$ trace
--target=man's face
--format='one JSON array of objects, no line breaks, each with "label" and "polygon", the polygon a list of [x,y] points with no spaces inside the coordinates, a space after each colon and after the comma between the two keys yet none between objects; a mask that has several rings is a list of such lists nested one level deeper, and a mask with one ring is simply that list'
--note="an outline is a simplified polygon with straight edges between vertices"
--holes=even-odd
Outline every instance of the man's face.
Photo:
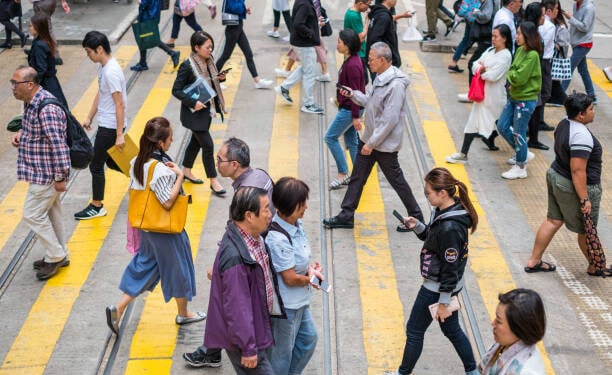
[{"label": "man's face", "polygon": [[509,4],[510,5],[509,8],[512,12],[512,13],[516,14],[520,9],[523,3],[523,0],[516,0]]},{"label": "man's face", "polygon": [[381,57],[377,56],[374,50],[370,50],[368,57],[368,65],[370,69],[373,73],[381,73],[380,69],[383,64],[383,57]]},{"label": "man's face", "polygon": [[227,156],[227,146],[223,145],[220,149],[217,154],[217,169],[220,175],[224,177],[229,177],[231,178],[236,170],[236,166],[237,162],[229,160]]},{"label": "man's face", "polygon": [[259,197],[260,209],[258,215],[259,216],[251,215],[251,225],[254,230],[255,231],[260,234],[264,232],[268,227],[271,221],[272,217],[271,212],[269,208],[269,199],[267,195],[263,195]]},{"label": "man's face", "polygon": [[360,2],[356,4],[356,7],[359,12],[364,12],[368,10],[369,8],[369,2]]},{"label": "man's face", "polygon": [[99,59],[100,59],[100,55],[99,50],[101,47],[99,47],[95,50],[88,47],[84,47],[84,49],[88,58],[93,62],[96,63],[100,62]]},{"label": "man's face", "polygon": [[34,83],[25,79],[24,75],[22,70],[18,70],[14,72],[10,82],[12,88],[12,92],[14,96],[17,100],[26,101],[30,96]]}]

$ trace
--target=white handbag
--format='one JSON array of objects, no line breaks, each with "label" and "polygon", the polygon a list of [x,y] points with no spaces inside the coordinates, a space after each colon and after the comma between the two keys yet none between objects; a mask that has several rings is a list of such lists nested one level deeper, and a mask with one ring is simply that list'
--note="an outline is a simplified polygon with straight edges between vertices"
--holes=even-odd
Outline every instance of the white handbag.
[{"label": "white handbag", "polygon": [[571,66],[571,62],[570,58],[566,58],[562,50],[556,50],[552,60],[551,73],[551,79],[557,81],[562,81],[571,80],[572,76]]}]

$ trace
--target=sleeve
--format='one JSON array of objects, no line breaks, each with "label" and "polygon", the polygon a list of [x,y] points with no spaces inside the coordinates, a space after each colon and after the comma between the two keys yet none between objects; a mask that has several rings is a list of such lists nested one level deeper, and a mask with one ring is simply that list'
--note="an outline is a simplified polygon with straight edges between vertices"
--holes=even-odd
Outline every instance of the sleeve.
[{"label": "sleeve", "polygon": [[490,66],[486,66],[486,70],[481,76],[481,78],[487,81],[496,82],[503,78],[505,78],[507,74],[510,67],[512,58],[510,53],[506,48],[504,51],[500,52],[500,56],[494,59],[494,63]]},{"label": "sleeve", "polygon": [[[531,72],[536,69],[540,71],[540,65],[538,53],[535,51],[529,51],[521,63],[514,65],[514,69],[511,69],[508,74],[507,78],[511,85],[516,86],[523,86],[530,80],[532,76]],[[522,53],[525,54],[524,50]]]},{"label": "sleeve", "polygon": [[367,103],[368,97],[366,94],[360,91],[356,90],[353,91],[353,96],[351,99],[354,103],[360,106],[365,107]]},{"label": "sleeve", "polygon": [[417,224],[413,230],[417,236],[420,240],[425,241],[427,237],[427,235],[429,231],[429,226],[425,225],[425,224],[418,220],[417,219]]},{"label": "sleeve", "polygon": [[41,123],[41,128],[43,132],[47,137],[54,151],[51,154],[54,175],[58,177],[68,177],[71,165],[69,148],[66,141],[66,130],[67,120],[64,111],[59,107],[53,104],[49,104],[42,108],[39,115],[39,120]]},{"label": "sleeve", "polygon": [[594,145],[592,136],[586,128],[579,130],[581,131],[573,132],[571,126],[570,129],[569,143],[570,151],[570,158],[578,158],[589,159],[591,153]]},{"label": "sleeve", "polygon": [[595,16],[595,12],[593,7],[589,7],[584,10],[584,15],[581,20],[574,16],[569,19],[569,24],[574,27],[578,30],[583,33],[587,33],[592,26],[594,21]]},{"label": "sleeve", "polygon": [[401,117],[402,112],[401,110],[405,100],[404,85],[395,82],[391,82],[388,84],[392,85],[392,89],[385,99],[383,105],[385,109],[382,116],[375,117],[375,125],[373,128],[373,132],[368,141],[369,145],[374,148],[383,143],[390,133],[398,126],[404,126]]},{"label": "sleeve", "polygon": [[29,66],[35,69],[39,76],[43,79],[48,69],[48,61],[47,57],[51,50],[47,49],[46,52],[44,47],[39,45],[39,43],[36,43],[35,48],[34,46],[30,52],[28,60]]},{"label": "sleeve", "polygon": [[[242,264],[238,264],[228,268],[222,273],[221,278],[223,291],[222,296],[223,309],[228,329],[228,341],[240,348],[241,352],[243,356],[252,356],[257,354],[257,348],[256,344],[252,305],[246,266]],[[220,265],[219,269],[223,269]]]},{"label": "sleeve", "polygon": [[[343,68],[342,74],[347,86],[354,90],[360,88],[361,84],[360,83],[364,81],[364,74],[362,66],[359,61],[359,65],[353,64],[346,66],[346,72]],[[351,111],[353,119],[360,117],[361,106],[353,101],[351,101]]]},{"label": "sleeve", "polygon": [[111,94],[118,92],[122,92],[123,90],[122,82],[123,78],[123,72],[119,69],[109,69],[107,76],[106,82]]},{"label": "sleeve", "polygon": [[265,241],[269,248],[272,261],[275,270],[280,273],[280,272],[288,270],[295,267],[295,255],[294,249],[285,235],[275,230],[270,230],[267,235]]},{"label": "sleeve", "polygon": [[570,44],[570,34],[568,29],[564,26],[560,26],[557,31],[555,41],[556,45],[564,49],[565,55],[567,57],[569,57],[567,53],[567,48]]},{"label": "sleeve", "polygon": [[159,202],[163,203],[167,202],[170,198],[172,188],[176,180],[176,175],[171,170],[161,163],[158,163],[155,167],[154,173],[150,183],[150,188],[155,194]]},{"label": "sleeve", "polygon": [[185,60],[180,66],[178,70],[177,75],[173,84],[172,91],[172,95],[176,98],[180,100],[182,104],[189,108],[193,108],[198,100],[196,100],[188,97],[183,91],[187,86],[193,83],[193,74],[191,66],[189,60]]},{"label": "sleeve", "polygon": [[436,249],[440,262],[440,297],[439,302],[445,304],[450,303],[451,294],[456,287],[459,281],[459,270],[464,250],[465,241],[462,239],[466,236],[464,228],[458,228],[457,225],[451,222],[445,222],[441,224],[444,235],[438,238],[438,249]]}]

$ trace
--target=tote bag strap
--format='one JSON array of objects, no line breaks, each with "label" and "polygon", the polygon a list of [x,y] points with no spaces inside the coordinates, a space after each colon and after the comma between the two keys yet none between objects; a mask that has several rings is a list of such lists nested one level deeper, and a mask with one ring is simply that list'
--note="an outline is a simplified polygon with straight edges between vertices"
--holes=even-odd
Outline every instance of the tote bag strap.
[{"label": "tote bag strap", "polygon": [[[145,190],[143,191],[147,191],[150,190],[150,186],[149,186],[152,179],[153,174],[155,167],[159,161],[156,160],[150,165],[146,182],[145,183]],[[131,183],[130,185],[130,189],[132,189]]]}]

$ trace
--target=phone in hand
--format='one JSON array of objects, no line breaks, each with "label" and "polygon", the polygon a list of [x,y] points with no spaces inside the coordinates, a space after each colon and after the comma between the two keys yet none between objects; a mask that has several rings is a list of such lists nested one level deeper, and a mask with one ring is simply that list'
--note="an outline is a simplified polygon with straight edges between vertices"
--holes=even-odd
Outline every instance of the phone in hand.
[{"label": "phone in hand", "polygon": [[225,69],[218,73],[218,75],[225,75],[231,70],[233,69],[230,67],[226,69]]},{"label": "phone in hand", "polygon": [[314,274],[311,278],[310,282],[313,284],[318,286],[320,290],[325,291],[323,292],[329,293],[331,290],[331,286],[327,281],[323,280],[322,280],[315,275]]},{"label": "phone in hand", "polygon": [[338,83],[336,83],[336,85],[337,89],[342,90],[344,90],[350,93],[352,90],[352,89],[346,86],[342,85]]},{"label": "phone in hand", "polygon": [[403,216],[396,210],[393,210],[393,214],[400,222],[403,225],[410,230],[410,229],[405,221]]}]

